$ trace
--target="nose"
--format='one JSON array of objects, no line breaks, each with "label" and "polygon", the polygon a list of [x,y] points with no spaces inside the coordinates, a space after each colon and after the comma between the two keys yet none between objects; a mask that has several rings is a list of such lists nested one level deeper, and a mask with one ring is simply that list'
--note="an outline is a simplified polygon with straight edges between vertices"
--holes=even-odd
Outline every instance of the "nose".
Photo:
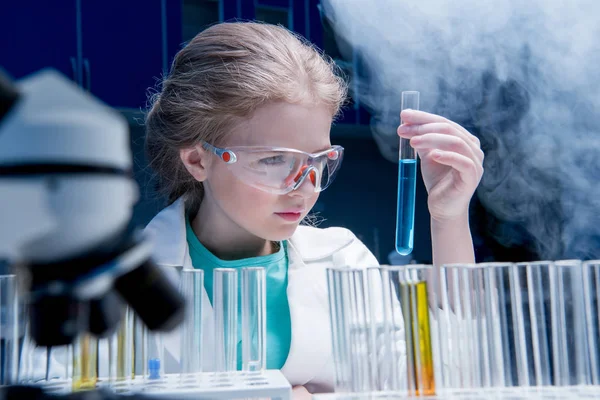
[{"label": "nose", "polygon": [[[305,165],[300,170],[294,178],[294,184],[298,186],[289,194],[296,194],[305,197],[311,196],[315,193],[315,189],[317,176],[317,172],[314,167],[310,167]],[[310,168],[309,172],[306,170]]]},{"label": "nose", "polygon": [[[296,183],[301,179],[302,179],[302,176],[309,167],[305,164],[300,170],[294,179],[295,184]],[[316,172],[315,170],[311,168],[312,169],[308,172],[308,176],[313,185],[316,185]]]}]

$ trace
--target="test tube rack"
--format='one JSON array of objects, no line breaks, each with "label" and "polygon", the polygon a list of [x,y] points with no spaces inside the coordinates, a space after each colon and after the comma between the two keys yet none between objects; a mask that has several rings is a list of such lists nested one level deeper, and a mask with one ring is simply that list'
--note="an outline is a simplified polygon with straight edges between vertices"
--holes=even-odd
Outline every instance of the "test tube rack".
[{"label": "test tube rack", "polygon": [[449,389],[443,390],[435,395],[427,396],[410,395],[405,392],[381,392],[359,393],[336,393],[313,395],[312,400],[355,400],[404,399],[415,399],[424,400],[429,399],[444,400],[448,399],[457,400],[487,400],[491,399],[502,400],[530,400],[534,399],[545,400],[597,399],[600,398],[600,386],[565,386],[561,387],[523,387],[501,388],[457,389]]},{"label": "test tube rack", "polygon": [[143,383],[138,385],[134,383],[131,388],[131,392],[143,394],[148,397],[152,397],[177,400],[208,399],[253,399],[266,398],[282,400],[291,400],[291,385],[279,370],[266,370],[261,373],[240,371],[223,373],[207,372],[183,377],[179,374],[167,374],[165,379],[155,383]]},{"label": "test tube rack", "polygon": [[[125,395],[142,394],[144,397],[171,400],[234,399],[256,399],[269,398],[275,400],[291,400],[291,386],[280,370],[266,370],[262,372],[254,372],[238,371],[223,373],[207,372],[182,376],[181,374],[166,374],[163,379],[144,381],[141,376],[136,377],[129,385],[120,387],[116,386],[112,387],[117,393]],[[67,394],[71,392],[71,382],[66,380],[51,380],[40,385],[47,391],[57,394]],[[108,383],[100,378],[96,388],[111,387]]]}]

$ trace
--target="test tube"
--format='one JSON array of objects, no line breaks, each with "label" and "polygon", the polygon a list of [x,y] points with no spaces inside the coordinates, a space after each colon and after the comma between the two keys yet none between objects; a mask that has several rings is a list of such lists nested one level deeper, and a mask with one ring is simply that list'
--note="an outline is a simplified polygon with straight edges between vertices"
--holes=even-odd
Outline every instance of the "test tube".
[{"label": "test tube", "polygon": [[98,378],[97,364],[98,356],[98,342],[96,338],[88,334],[83,334],[76,339],[73,346],[73,368],[72,387],[73,391],[87,390],[91,390],[95,389]]},{"label": "test tube", "polygon": [[237,270],[229,268],[216,268],[213,272],[213,303],[215,326],[215,371],[219,373],[224,372],[237,371],[237,365],[238,312],[238,281]]},{"label": "test tube", "polygon": [[513,385],[510,372],[507,368],[511,366],[510,359],[515,360],[516,356],[508,334],[509,329],[515,326],[516,321],[511,320],[510,305],[510,282],[509,275],[513,267],[512,263],[489,262],[466,266],[470,283],[470,292],[462,293],[472,298],[472,310],[473,316],[472,339],[475,343],[477,362],[474,376],[479,387],[504,387]]},{"label": "test tube", "polygon": [[[413,249],[416,180],[417,164],[417,156],[415,150],[411,147],[408,139],[400,138],[399,155],[398,190],[397,206],[396,241],[396,251],[402,255],[407,255],[411,253]],[[410,109],[419,110],[419,97],[420,95],[418,91],[403,91],[401,101],[401,110]]]},{"label": "test tube", "polygon": [[242,370],[252,372],[261,372],[267,368],[266,363],[266,270],[262,267],[247,267],[241,269],[242,300],[241,298],[242,314]]},{"label": "test tube", "polygon": [[329,297],[330,317],[335,370],[336,374],[335,387],[336,392],[369,392],[376,389],[376,369],[373,363],[372,330],[368,294],[365,288],[364,270],[347,268],[327,268]]},{"label": "test tube", "polygon": [[327,268],[328,299],[330,314],[330,320],[335,377],[334,387],[336,392],[348,392],[350,388],[349,363],[350,357],[350,352],[347,335],[346,322],[346,310],[344,306],[344,301],[348,299],[342,286],[342,275],[344,271],[340,269]]},{"label": "test tube", "polygon": [[515,264],[511,269],[510,280],[510,305],[506,310],[512,314],[512,323],[506,332],[509,337],[507,342],[514,344],[505,354],[507,371],[511,372],[507,377],[512,385],[525,386],[550,386],[553,382],[552,370],[551,327],[551,307],[550,300],[552,295],[549,290],[551,277],[555,271],[552,261],[535,261]]},{"label": "test tube", "polygon": [[134,324],[133,347],[132,351],[134,356],[133,359],[133,371],[132,378],[136,381],[139,379],[145,383],[148,372],[147,365],[148,356],[147,351],[147,330],[145,325],[138,315],[134,314]]},{"label": "test tube", "polygon": [[368,299],[371,305],[371,323],[374,327],[373,338],[375,359],[373,363],[377,369],[376,384],[376,390],[398,393],[406,393],[407,387],[407,363],[408,365],[406,334],[404,319],[399,297],[400,292],[397,268],[393,267],[381,266],[383,267],[367,268],[368,286],[369,294]]},{"label": "test tube", "polygon": [[187,305],[185,312],[186,316],[181,331],[181,352],[180,359],[182,379],[193,378],[195,374],[202,372],[202,340],[203,336],[202,327],[202,299],[204,288],[204,271],[199,269],[181,270],[181,278],[180,289],[182,294],[186,301]]},{"label": "test tube", "polygon": [[[479,387],[475,381],[475,370],[478,364],[474,349],[472,305],[468,280],[468,272],[464,270],[472,264],[449,264],[442,267],[442,274],[443,278],[441,296],[443,313],[441,313],[441,320],[446,324],[449,338],[448,343],[450,360],[448,360],[451,372],[450,387],[455,388],[468,388]],[[447,292],[442,289],[446,286]]]},{"label": "test tube", "polygon": [[584,385],[588,383],[589,374],[587,374],[586,355],[589,351],[586,338],[582,271],[581,260],[562,260],[555,262],[550,278],[551,325],[554,383],[557,386]]},{"label": "test tube", "polygon": [[131,382],[133,377],[133,362],[135,355],[133,347],[134,335],[134,318],[133,311],[128,305],[125,309],[117,331],[113,336],[108,339],[109,346],[109,384],[117,391],[126,390]]},{"label": "test tube", "polygon": [[481,269],[480,293],[483,298],[480,310],[480,320],[483,324],[483,341],[487,362],[482,365],[485,369],[486,385],[493,387],[500,387],[513,386],[512,382],[509,377],[509,358],[511,354],[510,347],[507,337],[508,328],[512,326],[511,314],[507,311],[509,307],[510,285],[509,274],[513,267],[512,263],[490,262],[477,264]]},{"label": "test tube", "polygon": [[592,385],[600,385],[600,355],[598,350],[600,345],[600,260],[591,260],[583,263],[583,289],[585,304],[586,327],[588,340],[590,373],[590,380]]},{"label": "test tube", "polygon": [[150,331],[145,325],[143,328],[143,347],[144,377],[145,389],[150,390],[161,387],[165,380],[164,363],[164,342],[161,332]]},{"label": "test tube", "polygon": [[20,332],[19,325],[19,304],[17,290],[16,275],[0,275],[0,313],[1,317],[0,324],[0,385],[14,384],[17,382],[18,368],[18,353]]},{"label": "test tube", "polygon": [[433,354],[430,325],[427,277],[431,268],[430,266],[412,266],[410,267],[400,267],[394,271],[394,280],[398,279],[399,296],[405,323],[404,326],[406,338],[407,366],[407,388],[410,395],[425,396],[435,395],[435,382]]}]

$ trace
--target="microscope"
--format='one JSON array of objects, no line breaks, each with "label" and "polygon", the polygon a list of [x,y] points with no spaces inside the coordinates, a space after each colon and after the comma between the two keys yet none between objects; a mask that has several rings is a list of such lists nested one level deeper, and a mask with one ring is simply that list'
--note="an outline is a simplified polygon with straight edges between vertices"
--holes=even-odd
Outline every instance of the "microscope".
[{"label": "microscope", "polygon": [[[104,338],[114,332],[120,320],[122,307],[127,304],[148,328],[155,331],[171,331],[181,323],[184,317],[185,300],[160,268],[151,260],[151,246],[147,239],[130,227],[133,207],[138,199],[138,189],[133,177],[128,125],[123,117],[53,70],[42,70],[14,84],[5,76],[0,76],[0,259],[8,262],[20,282],[21,295],[28,308],[30,335],[39,346],[55,346],[71,344],[79,334],[88,333]],[[39,388],[4,387],[4,398],[45,398]]]}]

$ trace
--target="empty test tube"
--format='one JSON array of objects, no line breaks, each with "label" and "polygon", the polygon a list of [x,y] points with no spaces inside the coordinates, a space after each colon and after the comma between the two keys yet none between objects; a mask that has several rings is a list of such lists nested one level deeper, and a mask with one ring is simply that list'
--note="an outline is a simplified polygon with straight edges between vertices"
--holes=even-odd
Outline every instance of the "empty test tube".
[{"label": "empty test tube", "polygon": [[0,369],[0,385],[14,384],[17,382],[18,368],[18,350],[20,333],[19,324],[19,304],[17,292],[17,284],[15,275],[0,275],[0,309],[2,318],[0,322],[0,358],[1,362]]},{"label": "empty test tube", "polygon": [[187,306],[185,311],[186,315],[181,331],[181,353],[180,357],[181,369],[181,378],[190,377],[194,374],[202,372],[202,299],[204,288],[204,271],[196,269],[181,270],[180,290],[187,303]]},{"label": "empty test tube", "polygon": [[510,384],[522,386],[547,386],[553,383],[551,359],[552,355],[551,342],[551,310],[550,299],[551,295],[549,291],[551,275],[554,271],[553,263],[549,261],[519,263],[511,267],[510,280],[510,306],[506,308],[507,313],[511,314],[512,319],[509,326],[506,330],[507,343],[514,343],[514,345],[505,350],[505,368]]},{"label": "empty test tube", "polygon": [[237,344],[238,322],[238,281],[237,270],[229,268],[216,268],[213,272],[213,305],[215,325],[215,372],[228,372],[237,370]]},{"label": "empty test tube", "polygon": [[396,270],[388,267],[374,267],[367,269],[367,278],[368,298],[370,313],[370,323],[372,327],[372,339],[373,347],[372,368],[375,373],[375,391],[402,392],[407,390],[406,363],[406,342],[403,317],[398,296],[398,283]]},{"label": "empty test tube", "polygon": [[[416,180],[417,164],[417,156],[415,151],[410,145],[410,140],[400,137],[399,156],[398,191],[397,206],[396,241],[396,251],[402,255],[407,255],[411,253],[413,249]],[[404,91],[402,94],[401,110],[410,109],[419,110],[419,92],[415,91]]]},{"label": "empty test tube", "polygon": [[350,358],[350,351],[348,346],[347,331],[345,324],[345,310],[343,302],[347,297],[345,297],[346,291],[343,290],[341,276],[344,271],[340,269],[329,268],[327,271],[327,278],[329,299],[330,319],[332,338],[333,357],[335,374],[335,381],[334,385],[337,392],[344,392],[350,390],[349,362]]},{"label": "empty test tube", "polygon": [[267,368],[266,363],[266,270],[262,267],[248,267],[241,270],[242,299],[241,298],[242,314],[242,369],[245,371],[262,371]]},{"label": "empty test tube", "polygon": [[593,385],[600,385],[600,351],[598,350],[600,347],[600,260],[591,260],[583,263],[583,289],[585,305],[585,310],[586,328],[588,340],[590,373],[590,383]]},{"label": "empty test tube", "polygon": [[443,318],[446,324],[449,338],[448,348],[452,348],[448,352],[451,374],[450,379],[450,388],[470,388],[477,387],[473,377],[476,366],[472,360],[473,354],[472,348],[473,342],[471,326],[473,322],[472,318],[470,297],[465,291],[465,269],[469,265],[459,264],[453,264],[442,267],[441,296],[442,300]]},{"label": "empty test tube", "polygon": [[583,385],[588,383],[589,376],[587,372],[586,356],[589,352],[587,345],[585,326],[584,301],[582,288],[583,284],[581,260],[563,260],[554,262],[554,268],[550,275],[551,311],[551,327],[553,362],[554,384],[558,386]]},{"label": "empty test tube", "polygon": [[367,392],[375,390],[376,386],[375,378],[377,372],[373,363],[372,328],[370,324],[368,295],[365,289],[364,271],[359,269],[341,268],[328,268],[327,272],[329,295],[330,318],[332,333],[332,343],[336,375],[335,384],[335,390],[339,392]]}]

